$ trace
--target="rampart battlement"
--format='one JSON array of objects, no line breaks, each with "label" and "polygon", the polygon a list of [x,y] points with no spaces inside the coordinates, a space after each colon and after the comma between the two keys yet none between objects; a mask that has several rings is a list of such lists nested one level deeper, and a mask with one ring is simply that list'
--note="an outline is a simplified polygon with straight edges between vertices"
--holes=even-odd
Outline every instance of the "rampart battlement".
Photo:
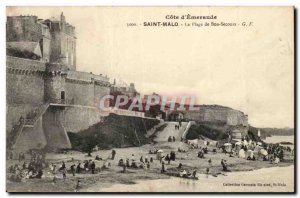
[{"label": "rampart battlement", "polygon": [[45,71],[46,67],[46,63],[43,61],[34,60],[22,58],[14,57],[10,56],[6,56],[6,67],[9,68],[23,70],[41,71]]},{"label": "rampart battlement", "polygon": [[105,76],[101,75],[97,75],[85,72],[77,71],[75,71],[69,70],[67,74],[67,78],[70,79],[75,79],[85,81],[92,81],[92,79],[98,81],[109,82],[109,78]]}]

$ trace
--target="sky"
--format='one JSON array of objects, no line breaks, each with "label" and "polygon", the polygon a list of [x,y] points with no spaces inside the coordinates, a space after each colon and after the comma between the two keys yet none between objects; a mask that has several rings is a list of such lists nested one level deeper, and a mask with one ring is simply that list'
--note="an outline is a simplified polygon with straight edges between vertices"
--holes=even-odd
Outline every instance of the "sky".
[{"label": "sky", "polygon": [[[134,83],[140,94],[150,94],[154,92],[168,96],[179,96],[183,95],[196,96],[199,104],[218,104],[240,110],[247,114],[251,125],[258,127],[294,127],[294,32],[293,9],[288,7],[168,7],[39,7],[7,7],[7,15],[36,15],[40,18],[45,19],[53,16],[59,18],[62,11],[68,22],[76,27],[77,41],[77,70],[107,75],[112,79],[116,78],[119,82]],[[196,15],[217,15],[217,20],[208,20],[207,22],[243,23],[252,23],[252,26],[209,26],[205,27],[185,26],[185,23],[202,23],[206,20],[184,20],[166,19],[166,15],[176,15],[180,16],[185,14]],[[155,21],[179,22],[180,27],[144,27],[143,22],[157,22]],[[127,23],[137,23],[135,27],[128,27]]]}]

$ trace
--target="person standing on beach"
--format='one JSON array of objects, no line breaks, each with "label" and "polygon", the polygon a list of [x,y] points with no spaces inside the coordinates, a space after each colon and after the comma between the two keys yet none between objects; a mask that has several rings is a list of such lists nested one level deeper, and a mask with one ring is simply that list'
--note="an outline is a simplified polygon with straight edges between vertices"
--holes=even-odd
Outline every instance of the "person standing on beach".
[{"label": "person standing on beach", "polygon": [[222,164],[223,171],[227,171],[227,167],[224,160],[222,158],[221,162],[221,166]]},{"label": "person standing on beach", "polygon": [[66,168],[65,168],[61,169],[61,170],[64,182],[66,179]]},{"label": "person standing on beach", "polygon": [[96,166],[94,160],[91,164],[92,175],[93,174],[95,174],[95,168]]},{"label": "person standing on beach", "polygon": [[52,170],[53,179],[53,183],[56,183],[56,165],[52,163],[51,172]]},{"label": "person standing on beach", "polygon": [[162,161],[164,157],[165,156],[160,156],[159,161],[160,159],[160,163],[162,163]]},{"label": "person standing on beach", "polygon": [[154,158],[150,157],[150,162],[153,163],[153,159]]},{"label": "person standing on beach", "polygon": [[62,170],[66,168],[66,166],[64,162],[63,160],[62,165],[59,170]]},{"label": "person standing on beach", "polygon": [[144,163],[143,156],[140,157],[140,162],[143,163]]},{"label": "person standing on beach", "polygon": [[206,174],[208,178],[209,170],[210,172],[209,168],[206,168]]},{"label": "person standing on beach", "polygon": [[81,163],[79,163],[76,168],[76,173],[80,173],[81,171]]},{"label": "person standing on beach", "polygon": [[71,165],[70,169],[73,176],[75,176],[75,164]]},{"label": "person standing on beach", "polygon": [[131,159],[133,161],[135,161],[135,157],[134,154],[132,154]]},{"label": "person standing on beach", "polygon": [[166,172],[165,167],[165,165],[163,161],[162,160],[162,164],[161,173],[162,173]]},{"label": "person standing on beach", "polygon": [[121,172],[125,173],[126,171],[126,165],[124,164],[121,166],[123,167],[123,171]]},{"label": "person standing on beach", "polygon": [[113,148],[112,153],[112,158],[110,159],[114,160],[116,153],[116,152]]},{"label": "person standing on beach", "polygon": [[81,186],[81,182],[78,178],[75,188],[75,192],[78,192],[80,190]]},{"label": "person standing on beach", "polygon": [[192,174],[194,179],[195,178],[196,178],[197,171],[195,169]]}]

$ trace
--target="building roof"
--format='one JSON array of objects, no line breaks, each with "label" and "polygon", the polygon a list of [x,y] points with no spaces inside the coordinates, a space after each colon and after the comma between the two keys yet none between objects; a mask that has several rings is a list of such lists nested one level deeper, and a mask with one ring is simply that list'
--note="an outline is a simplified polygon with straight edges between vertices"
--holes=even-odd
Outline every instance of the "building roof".
[{"label": "building roof", "polygon": [[59,19],[55,17],[50,17],[52,18],[47,19],[53,22],[60,22],[60,19]]},{"label": "building roof", "polygon": [[18,57],[23,56],[25,57],[23,58],[29,58],[33,56],[35,56],[38,58],[42,57],[42,54],[40,46],[38,42],[18,41],[20,42],[8,42],[6,43],[7,53],[8,55],[12,55],[14,56],[18,55]]}]

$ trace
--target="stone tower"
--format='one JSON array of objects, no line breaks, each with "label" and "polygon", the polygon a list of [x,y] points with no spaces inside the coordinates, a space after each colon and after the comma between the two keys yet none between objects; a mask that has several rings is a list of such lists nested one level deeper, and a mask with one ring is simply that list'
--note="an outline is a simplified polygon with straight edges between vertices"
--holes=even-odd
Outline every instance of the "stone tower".
[{"label": "stone tower", "polygon": [[55,63],[60,63],[66,65],[69,70],[76,70],[76,44],[75,27],[66,22],[65,16],[64,16],[62,12],[59,19],[53,17],[44,21],[43,24],[45,24],[49,27],[51,35],[51,51],[50,62]]}]

